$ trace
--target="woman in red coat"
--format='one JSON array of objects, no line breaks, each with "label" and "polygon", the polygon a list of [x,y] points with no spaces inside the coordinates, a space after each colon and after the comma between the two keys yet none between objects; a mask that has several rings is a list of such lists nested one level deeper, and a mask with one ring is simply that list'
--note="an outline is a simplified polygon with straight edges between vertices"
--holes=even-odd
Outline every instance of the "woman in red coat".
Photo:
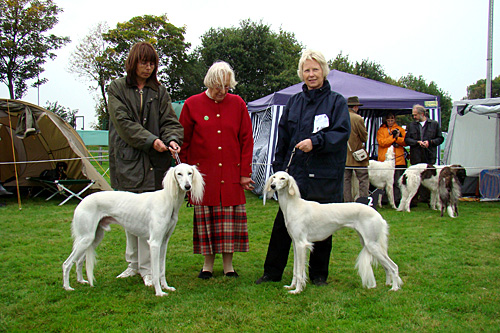
[{"label": "woman in red coat", "polygon": [[215,255],[221,252],[223,260],[224,274],[231,277],[239,277],[232,266],[233,252],[249,252],[244,190],[252,190],[252,166],[253,140],[251,122],[245,103],[239,96],[227,93],[237,85],[232,68],[225,62],[216,62],[209,69],[203,82],[208,89],[204,92],[187,99],[181,112],[180,121],[184,128],[184,141],[181,151],[181,160],[192,165],[196,165],[204,176],[205,184],[205,193],[201,205],[195,205],[193,238],[194,252],[205,256],[204,265],[198,277],[204,279],[212,278]]}]

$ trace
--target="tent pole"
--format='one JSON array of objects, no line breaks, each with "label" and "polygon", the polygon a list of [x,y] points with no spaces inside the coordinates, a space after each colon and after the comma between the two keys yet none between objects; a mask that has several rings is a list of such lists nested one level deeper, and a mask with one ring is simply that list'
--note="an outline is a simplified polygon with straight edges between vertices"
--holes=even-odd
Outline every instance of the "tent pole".
[{"label": "tent pole", "polygon": [[9,119],[9,123],[11,139],[13,158],[14,164],[14,168],[16,180],[17,195],[18,199],[18,204],[19,210],[22,210],[22,206],[21,202],[20,193],[19,183],[17,167],[17,163],[15,155],[14,144],[14,136],[12,128],[11,114],[10,113],[9,102],[7,99],[7,111]]},{"label": "tent pole", "polygon": [[491,82],[492,78],[492,68],[493,46],[493,12],[494,0],[489,0],[489,4],[488,27],[488,31],[487,54],[487,75],[486,79],[485,98],[491,98],[491,94],[492,84]]}]

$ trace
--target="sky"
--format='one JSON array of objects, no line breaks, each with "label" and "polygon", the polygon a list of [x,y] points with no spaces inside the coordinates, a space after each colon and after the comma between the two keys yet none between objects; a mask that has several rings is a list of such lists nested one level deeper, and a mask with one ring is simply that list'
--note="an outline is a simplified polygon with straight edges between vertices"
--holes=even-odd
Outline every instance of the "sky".
[{"label": "sky", "polygon": [[[127,21],[136,16],[166,14],[172,25],[186,27],[185,39],[193,48],[200,45],[200,36],[212,28],[238,27],[241,20],[248,19],[270,25],[273,31],[283,30],[294,33],[297,41],[307,48],[321,51],[327,60],[335,58],[340,52],[354,62],[366,59],[381,65],[387,75],[395,79],[410,74],[423,77],[427,83],[433,81],[455,101],[465,98],[467,86],[486,78],[489,0],[427,0],[413,1],[391,0],[352,0],[348,1],[320,0],[313,2],[291,0],[285,1],[255,0],[249,1],[231,0],[206,1],[202,0],[150,1],[112,0],[53,0],[63,11],[59,16],[59,23],[49,32],[59,36],[68,36],[73,41],[56,51],[57,58],[46,62],[44,75],[49,81],[38,89],[30,88],[23,100],[44,106],[48,100],[78,111],[77,129],[92,129],[90,124],[95,123],[94,98],[95,93],[88,89],[90,83],[67,71],[70,56],[82,39],[100,22],[106,22],[110,28],[115,28],[117,23]],[[500,74],[500,59],[495,59],[495,54],[500,54],[500,12],[498,4],[494,9],[493,58],[493,79]],[[5,85],[0,85],[1,98],[9,98],[8,91]]]}]

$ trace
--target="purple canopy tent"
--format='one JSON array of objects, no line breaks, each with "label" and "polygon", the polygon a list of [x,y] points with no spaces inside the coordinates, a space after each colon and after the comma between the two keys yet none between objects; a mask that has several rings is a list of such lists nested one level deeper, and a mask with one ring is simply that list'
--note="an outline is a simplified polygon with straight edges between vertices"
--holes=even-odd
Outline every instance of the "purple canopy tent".
[{"label": "purple canopy tent", "polygon": [[[331,70],[327,77],[333,90],[343,95],[346,99],[350,96],[358,96],[362,104],[359,113],[364,119],[369,133],[367,147],[369,154],[376,149],[376,133],[381,124],[383,115],[390,111],[396,114],[410,114],[414,104],[421,104],[428,108],[430,118],[440,121],[439,100],[437,96],[422,93],[336,70]],[[261,195],[265,181],[272,171],[270,166],[274,156],[274,152],[277,140],[277,129],[280,118],[287,101],[293,95],[301,91],[303,83],[299,83],[269,95],[248,103],[248,107],[252,120],[254,138],[253,173],[256,184],[254,192]]]}]

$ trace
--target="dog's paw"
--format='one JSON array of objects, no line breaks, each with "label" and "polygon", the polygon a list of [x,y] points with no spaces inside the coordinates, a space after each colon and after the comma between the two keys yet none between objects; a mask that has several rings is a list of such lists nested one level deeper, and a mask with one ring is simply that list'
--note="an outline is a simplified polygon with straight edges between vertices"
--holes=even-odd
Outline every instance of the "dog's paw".
[{"label": "dog's paw", "polygon": [[176,289],[177,288],[173,287],[166,285],[162,285],[162,288],[169,291],[176,291]]},{"label": "dog's paw", "polygon": [[90,283],[86,280],[84,279],[80,279],[76,281],[82,284],[88,284]]},{"label": "dog's paw", "polygon": [[74,288],[73,288],[69,286],[63,286],[64,289],[68,291],[74,291]]},{"label": "dog's paw", "polygon": [[284,288],[290,290],[290,289],[294,289],[296,287],[292,285],[285,285]]},{"label": "dog's paw", "polygon": [[161,291],[160,292],[156,292],[156,296],[160,297],[167,296],[168,296],[168,293]]},{"label": "dog's paw", "polygon": [[287,293],[294,294],[298,294],[302,292],[302,289],[297,288],[297,289],[291,290]]}]

